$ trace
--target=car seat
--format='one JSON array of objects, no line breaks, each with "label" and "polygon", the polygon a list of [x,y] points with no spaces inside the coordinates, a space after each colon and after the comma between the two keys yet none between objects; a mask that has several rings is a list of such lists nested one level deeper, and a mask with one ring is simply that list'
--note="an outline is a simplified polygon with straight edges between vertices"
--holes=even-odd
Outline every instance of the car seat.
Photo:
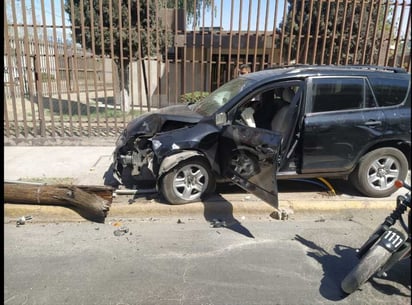
[{"label": "car seat", "polygon": [[274,114],[276,113],[276,104],[274,101],[274,92],[275,91],[272,90],[262,93],[261,98],[261,102],[259,106],[256,110],[254,115],[255,119],[256,125],[259,128],[270,129],[270,124]]},{"label": "car seat", "polygon": [[280,106],[278,110],[274,116],[273,117],[271,123],[271,130],[274,131],[280,132],[282,134],[284,130],[285,124],[287,117],[287,113],[289,109],[289,106],[294,97],[295,93],[291,88],[285,88],[282,93],[282,101],[280,101]]}]

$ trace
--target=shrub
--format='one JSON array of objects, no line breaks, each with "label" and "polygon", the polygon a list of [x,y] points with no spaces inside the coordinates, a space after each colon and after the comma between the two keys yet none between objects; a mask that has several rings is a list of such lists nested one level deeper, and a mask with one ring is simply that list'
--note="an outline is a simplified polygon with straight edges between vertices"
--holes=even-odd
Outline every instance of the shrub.
[{"label": "shrub", "polygon": [[55,76],[53,74],[49,74],[45,72],[41,72],[41,78],[42,82],[47,82],[50,78],[50,81],[54,81],[55,80]]},{"label": "shrub", "polygon": [[190,104],[195,103],[201,100],[210,94],[208,93],[210,92],[196,91],[195,92],[191,92],[181,95],[180,96],[178,101],[180,102],[178,103],[188,103]]}]

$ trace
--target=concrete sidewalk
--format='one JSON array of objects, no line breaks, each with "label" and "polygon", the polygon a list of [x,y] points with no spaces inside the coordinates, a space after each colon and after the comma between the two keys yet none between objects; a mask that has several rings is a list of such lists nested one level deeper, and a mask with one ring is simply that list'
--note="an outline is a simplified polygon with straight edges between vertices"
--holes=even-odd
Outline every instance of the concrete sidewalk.
[{"label": "concrete sidewalk", "polygon": [[[110,173],[114,146],[4,146],[4,181],[45,181],[49,184],[58,183],[80,185],[105,185],[105,177]],[[156,217],[178,215],[216,213],[230,213],[239,215],[252,214],[263,214],[267,215],[274,211],[274,208],[252,195],[244,192],[230,192],[217,194],[206,201],[177,206],[164,204],[156,199],[156,194],[148,194],[140,196],[124,195],[117,195],[113,200],[108,217]],[[292,213],[299,211],[322,211],[342,209],[370,209],[379,208],[392,209],[395,204],[395,197],[401,190],[387,198],[373,198],[359,197],[344,193],[332,196],[320,188],[319,191],[304,192],[306,191],[279,192],[280,208]],[[50,221],[83,220],[76,212],[64,207],[51,206],[5,204],[5,221],[26,215]]]},{"label": "concrete sidewalk", "polygon": [[4,146],[4,180],[19,180],[27,181],[39,179],[51,179],[58,178],[64,181],[72,181],[73,184],[96,185],[104,185],[104,175],[109,168],[112,162],[112,154],[114,150],[114,146]]}]

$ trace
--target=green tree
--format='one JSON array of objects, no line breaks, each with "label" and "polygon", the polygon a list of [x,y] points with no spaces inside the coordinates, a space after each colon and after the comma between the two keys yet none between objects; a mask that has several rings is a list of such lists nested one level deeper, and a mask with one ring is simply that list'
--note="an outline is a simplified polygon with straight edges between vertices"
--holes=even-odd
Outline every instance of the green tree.
[{"label": "green tree", "polygon": [[385,11],[385,7],[372,1],[315,1],[287,0],[288,7],[287,18],[279,25],[282,32],[281,38],[283,42],[282,54],[285,61],[295,60],[300,63],[319,64],[331,63],[329,64],[372,63],[376,61],[376,56],[380,47],[379,41],[382,33],[387,36],[386,30],[391,9]]},{"label": "green tree", "polygon": [[177,8],[182,9],[186,9],[187,13],[187,19],[188,23],[192,23],[194,25],[199,25],[200,21],[199,17],[200,17],[203,7],[208,8],[210,8],[212,4],[212,0],[167,0],[167,7],[170,8],[174,8],[177,4]]},{"label": "green tree", "polygon": [[117,91],[116,98],[123,110],[128,111],[130,106],[129,99],[129,66],[132,61],[144,58],[148,56],[162,55],[170,44],[172,35],[165,30],[158,13],[161,8],[174,8],[177,1],[178,8],[186,8],[188,20],[195,19],[203,5],[210,7],[210,0],[102,0],[65,0],[65,10],[68,14],[70,22],[74,27],[74,34],[76,42],[81,44],[83,48],[90,50],[95,54],[101,56],[111,56],[117,67],[120,85]]}]

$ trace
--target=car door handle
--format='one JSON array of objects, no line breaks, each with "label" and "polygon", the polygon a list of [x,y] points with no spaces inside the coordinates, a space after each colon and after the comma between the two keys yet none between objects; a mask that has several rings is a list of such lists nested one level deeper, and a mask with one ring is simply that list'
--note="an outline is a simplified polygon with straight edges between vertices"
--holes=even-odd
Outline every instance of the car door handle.
[{"label": "car door handle", "polygon": [[382,122],[380,121],[371,120],[366,122],[365,123],[366,126],[371,126],[382,125]]}]

